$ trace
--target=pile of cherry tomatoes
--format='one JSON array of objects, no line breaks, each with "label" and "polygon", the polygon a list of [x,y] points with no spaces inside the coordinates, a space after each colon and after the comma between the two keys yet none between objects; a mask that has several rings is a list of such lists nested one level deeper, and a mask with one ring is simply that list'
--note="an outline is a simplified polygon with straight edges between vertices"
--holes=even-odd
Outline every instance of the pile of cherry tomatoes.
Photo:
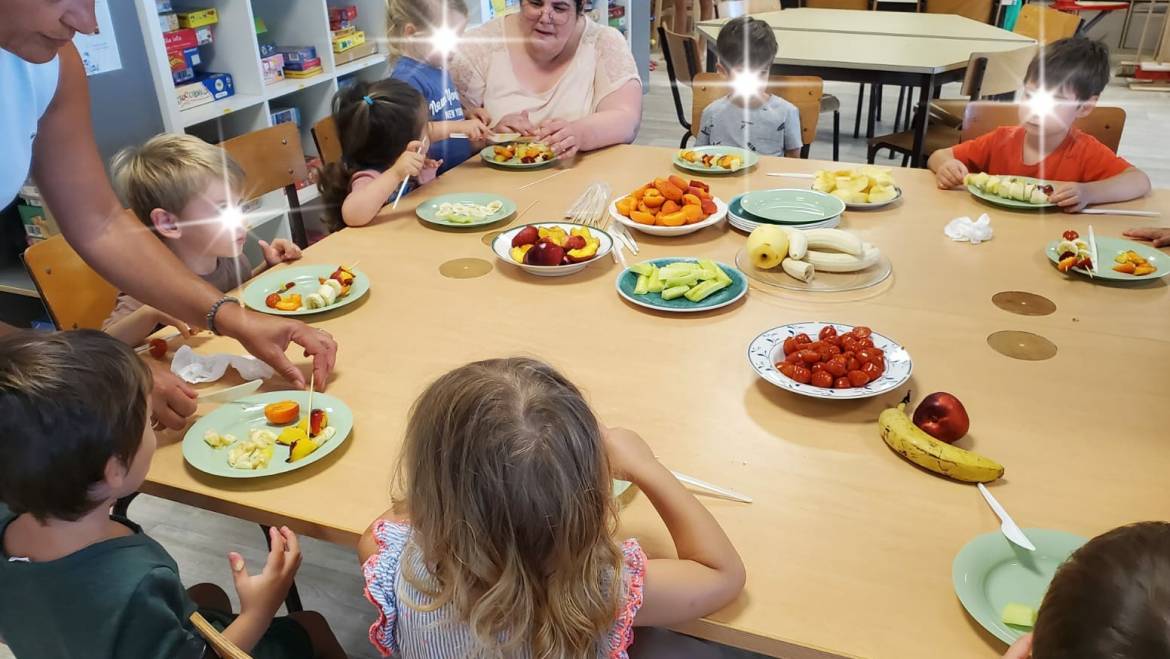
[{"label": "pile of cherry tomatoes", "polygon": [[783,346],[784,359],[775,365],[783,375],[799,383],[825,388],[846,389],[863,386],[881,376],[886,368],[884,351],[874,346],[869,327],[859,326],[840,336],[835,326],[827,325],[819,333],[818,340],[814,341],[806,334],[802,333],[785,340]]}]

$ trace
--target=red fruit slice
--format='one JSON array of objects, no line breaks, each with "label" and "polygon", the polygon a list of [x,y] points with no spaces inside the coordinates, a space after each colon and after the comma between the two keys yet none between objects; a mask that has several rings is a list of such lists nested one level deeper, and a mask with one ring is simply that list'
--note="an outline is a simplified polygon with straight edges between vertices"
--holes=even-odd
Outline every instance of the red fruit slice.
[{"label": "red fruit slice", "polygon": [[512,247],[535,244],[539,238],[539,232],[537,228],[533,226],[528,226],[519,231],[514,237],[512,241]]}]

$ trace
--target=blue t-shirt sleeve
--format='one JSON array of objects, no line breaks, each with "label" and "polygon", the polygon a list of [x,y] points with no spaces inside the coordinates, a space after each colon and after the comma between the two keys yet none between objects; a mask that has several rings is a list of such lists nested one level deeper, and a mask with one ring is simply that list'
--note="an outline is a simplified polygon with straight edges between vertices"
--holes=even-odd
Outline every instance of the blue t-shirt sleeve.
[{"label": "blue t-shirt sleeve", "polygon": [[784,151],[795,150],[803,147],[799,109],[794,105],[789,105],[787,112],[787,118],[785,124]]}]

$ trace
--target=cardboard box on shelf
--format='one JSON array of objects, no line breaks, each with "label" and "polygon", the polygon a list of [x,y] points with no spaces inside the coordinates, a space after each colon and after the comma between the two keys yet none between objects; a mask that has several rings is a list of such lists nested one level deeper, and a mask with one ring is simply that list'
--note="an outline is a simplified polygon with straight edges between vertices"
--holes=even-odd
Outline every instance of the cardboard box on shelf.
[{"label": "cardboard box on shelf", "polygon": [[299,126],[301,118],[299,109],[295,107],[289,107],[285,108],[273,108],[270,116],[273,124],[288,123],[293,123]]},{"label": "cardboard box on shelf", "polygon": [[259,45],[259,50],[261,58],[270,57],[277,54],[277,49],[274,44],[266,42],[261,42]]},{"label": "cardboard box on shelf", "polygon": [[195,72],[193,68],[183,68],[176,70],[172,69],[172,76],[173,84],[178,85],[193,80],[195,76]]},{"label": "cardboard box on shelf", "polygon": [[164,48],[169,54],[176,51],[180,52],[185,49],[195,47],[199,45],[195,29],[184,28],[163,33]]},{"label": "cardboard box on shelf", "polygon": [[269,85],[284,79],[284,56],[278,53],[261,59],[262,72],[264,84]]},{"label": "cardboard box on shelf", "polygon": [[330,31],[337,31],[342,30],[353,27],[356,29],[355,25],[352,21],[346,20],[330,20]]},{"label": "cardboard box on shelf", "polygon": [[164,33],[179,29],[179,23],[177,14],[171,12],[159,14],[160,27]]},{"label": "cardboard box on shelf", "polygon": [[352,25],[339,29],[331,30],[331,38],[334,40],[347,36],[356,32],[357,28]]},{"label": "cardboard box on shelf", "polygon": [[335,7],[329,7],[329,17],[331,21],[353,21],[357,16],[357,7],[353,5],[347,5],[349,6]]},{"label": "cardboard box on shelf", "polygon": [[313,77],[322,73],[324,69],[319,65],[311,69],[303,70],[293,70],[285,69],[285,77],[289,79],[304,79]]},{"label": "cardboard box on shelf", "polygon": [[378,53],[377,43],[373,41],[369,41],[364,44],[359,45],[341,53],[337,53],[334,57],[335,65],[338,66]]},{"label": "cardboard box on shelf", "polygon": [[218,16],[216,8],[208,8],[179,12],[178,17],[180,27],[189,28],[194,28],[214,24],[218,22]]},{"label": "cardboard box on shelf", "polygon": [[286,71],[305,71],[322,66],[320,58],[314,58],[312,59],[294,62],[286,62],[284,66]]},{"label": "cardboard box on shelf", "polygon": [[195,80],[187,84],[176,86],[176,92],[179,109],[184,110],[196,107],[232,96],[235,92],[231,75],[226,73],[209,73],[198,74]]},{"label": "cardboard box on shelf", "polygon": [[284,56],[286,63],[296,63],[317,58],[317,52],[315,46],[277,46],[276,51]]},{"label": "cardboard box on shelf", "polygon": [[158,13],[170,12],[173,11],[172,0],[155,0],[157,14]]},{"label": "cardboard box on shelf", "polygon": [[357,31],[347,36],[332,40],[332,45],[334,53],[342,53],[353,48],[361,45],[365,43],[366,39],[363,31]]},{"label": "cardboard box on shelf", "polygon": [[21,203],[16,206],[26,235],[26,241],[30,246],[60,233],[60,230],[55,220],[45,207]]},{"label": "cardboard box on shelf", "polygon": [[[168,54],[169,63],[172,73],[188,69],[192,69],[202,63],[197,46],[181,50],[171,51]],[[180,82],[177,78],[175,82]]]}]

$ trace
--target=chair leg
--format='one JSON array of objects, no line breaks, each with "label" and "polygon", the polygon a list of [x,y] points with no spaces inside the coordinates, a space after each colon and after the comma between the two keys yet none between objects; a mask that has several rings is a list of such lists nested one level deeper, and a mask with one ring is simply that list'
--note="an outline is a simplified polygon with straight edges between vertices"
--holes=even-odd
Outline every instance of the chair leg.
[{"label": "chair leg", "polygon": [[903,154],[902,164],[901,165],[903,168],[908,167],[910,160],[910,154],[908,153],[904,153],[906,154]]},{"label": "chair leg", "polygon": [[876,121],[880,122],[882,119],[882,112],[884,85],[879,83],[874,89],[873,98],[877,105],[875,115]]},{"label": "chair leg", "polygon": [[[295,581],[295,579],[290,586],[285,602],[286,608],[288,613],[300,612],[304,610]],[[266,546],[271,548],[270,531],[270,526],[259,524],[265,538]]]},{"label": "chair leg", "polygon": [[854,139],[858,139],[860,135],[860,131],[865,91],[865,83],[859,83],[857,108],[855,116],[855,125],[853,135]]},{"label": "chair leg", "polygon": [[899,91],[894,122],[893,131],[898,132],[901,126],[901,120],[903,111],[904,99],[906,88],[905,86],[900,86]]},{"label": "chair leg", "polygon": [[833,149],[832,153],[833,161],[838,162],[839,158],[840,128],[840,113],[838,109],[833,112]]},{"label": "chair leg", "polygon": [[685,148],[690,140],[693,136],[689,130],[683,133],[680,143],[680,149]]},{"label": "chair leg", "polygon": [[875,82],[870,89],[870,98],[866,131],[866,138],[870,139],[874,137],[874,131],[875,127],[878,93],[878,86]]},{"label": "chair leg", "polygon": [[867,164],[874,164],[875,160],[876,153],[880,147],[870,146],[867,151]]}]

